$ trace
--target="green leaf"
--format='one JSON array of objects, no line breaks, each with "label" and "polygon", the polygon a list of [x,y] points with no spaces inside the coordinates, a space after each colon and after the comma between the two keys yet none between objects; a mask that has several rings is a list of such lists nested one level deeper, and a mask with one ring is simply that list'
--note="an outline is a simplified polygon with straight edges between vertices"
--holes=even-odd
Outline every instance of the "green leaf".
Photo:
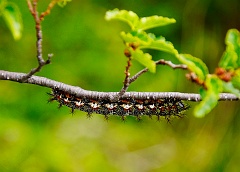
[{"label": "green leaf", "polygon": [[201,99],[202,97],[202,100],[205,96],[206,98],[206,93],[207,93],[205,89],[202,87],[201,87],[199,91]]},{"label": "green leaf", "polygon": [[134,50],[131,48],[129,48],[129,50],[131,54],[132,59],[135,59],[136,60],[144,66],[148,68],[150,72],[155,73],[156,71],[156,65],[154,61],[152,60],[152,56],[150,54],[146,53],[145,54],[142,50],[138,49]]},{"label": "green leaf", "polygon": [[143,49],[153,49],[162,51],[176,55],[178,54],[178,52],[174,47],[172,43],[168,41],[166,41],[164,37],[156,38],[154,34],[151,33],[147,34],[147,33],[143,31],[139,32],[133,31],[135,32],[128,33],[122,32],[121,35],[122,39],[127,43],[132,43],[134,42],[138,44],[138,48]]},{"label": "green leaf", "polygon": [[240,32],[236,29],[230,29],[227,34],[226,39],[226,45],[233,46],[234,50],[236,53],[238,57],[238,68],[240,65]]},{"label": "green leaf", "polygon": [[219,63],[219,67],[229,70],[229,69],[233,69],[237,67],[237,63],[238,57],[232,46],[228,46],[224,53],[223,54]]},{"label": "green leaf", "polygon": [[240,89],[240,76],[236,76],[232,78],[231,82],[233,83],[234,87]]},{"label": "green leaf", "polygon": [[171,42],[167,41],[166,41],[164,37],[159,37],[161,38],[153,39],[151,40],[148,45],[144,45],[139,47],[140,48],[153,49],[162,51],[173,54],[176,56],[178,55],[178,51],[176,50]]},{"label": "green leaf", "polygon": [[23,27],[21,15],[19,8],[13,3],[7,3],[2,13],[4,19],[13,36],[15,40],[19,40],[20,39],[22,35],[22,31]]},{"label": "green leaf", "polygon": [[116,9],[114,9],[106,12],[105,19],[108,20],[116,19],[121,20],[129,24],[129,25],[133,31],[140,31],[156,27],[163,26],[177,22],[176,21],[176,20],[172,18],[170,18],[154,15],[154,16],[139,18],[137,14],[131,11],[122,10]]},{"label": "green leaf", "polygon": [[149,41],[149,37],[146,33],[140,32],[142,33],[134,32],[129,33],[121,32],[121,36],[125,43],[138,43],[139,45],[140,46],[149,44],[150,40]]},{"label": "green leaf", "polygon": [[223,82],[223,89],[226,93],[227,92],[234,94],[239,97],[240,97],[240,93],[239,89],[235,88],[232,82]]},{"label": "green leaf", "polygon": [[61,7],[63,7],[67,5],[67,3],[73,1],[71,0],[58,0],[58,5]]},{"label": "green leaf", "polygon": [[205,84],[207,88],[207,90],[201,90],[201,95],[202,101],[195,107],[194,111],[194,115],[197,117],[201,118],[205,116],[208,113],[217,105],[219,97],[219,93],[222,92],[222,82],[220,79],[213,75],[207,75],[206,81]]},{"label": "green leaf", "polygon": [[172,18],[170,18],[154,15],[155,16],[145,17],[141,18],[139,21],[139,22],[136,27],[137,30],[146,30],[151,28],[160,27],[158,26],[163,26],[177,22],[176,21],[176,20]]},{"label": "green leaf", "polygon": [[132,30],[135,30],[135,27],[139,21],[139,18],[137,14],[131,11],[122,10],[116,9],[108,11],[107,10],[105,17],[106,20],[118,19],[123,21],[129,24]]},{"label": "green leaf", "polygon": [[225,39],[226,49],[219,63],[219,67],[226,68],[224,69],[229,69],[233,68],[235,69],[239,67],[240,67],[240,34],[238,30],[236,29],[230,29],[227,33],[227,34]]},{"label": "green leaf", "polygon": [[209,74],[209,72],[207,67],[205,63],[200,59],[192,56],[188,54],[180,54],[176,57],[178,58],[181,63],[182,61],[182,63],[187,65],[189,70],[195,73],[198,77],[200,79],[204,81],[206,78],[207,74]]},{"label": "green leaf", "polygon": [[231,81],[234,87],[240,89],[240,69],[236,69],[238,70],[235,70],[235,74]]}]

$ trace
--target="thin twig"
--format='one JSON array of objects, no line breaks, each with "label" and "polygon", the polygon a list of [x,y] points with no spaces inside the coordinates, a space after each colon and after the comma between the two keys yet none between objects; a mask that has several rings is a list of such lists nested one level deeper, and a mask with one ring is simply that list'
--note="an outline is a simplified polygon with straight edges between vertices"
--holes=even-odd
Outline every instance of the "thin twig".
[{"label": "thin twig", "polygon": [[202,81],[196,74],[197,73],[191,72],[189,73],[187,73],[186,76],[187,79],[199,85],[205,87],[203,88],[207,88],[203,79]]},{"label": "thin twig", "polygon": [[37,40],[36,44],[37,54],[38,66],[35,68],[31,69],[31,71],[20,80],[23,82],[24,82],[33,75],[41,70],[43,66],[44,66],[50,63],[51,61],[52,54],[48,54],[48,58],[46,61],[43,59],[42,48],[42,35],[41,22],[44,18],[44,16],[50,13],[50,11],[56,2],[55,1],[55,0],[50,3],[48,9],[47,8],[46,12],[42,13],[40,17],[39,17],[37,8],[38,4],[38,2],[37,0],[33,0],[33,2],[30,1],[32,0],[27,0],[28,7],[33,17],[35,22],[36,34]]},{"label": "thin twig", "polygon": [[[162,64],[163,65],[167,65],[174,69],[177,69],[178,68],[186,70],[187,68],[187,66],[183,64],[174,64],[170,61],[166,61],[163,59],[161,59],[155,62],[156,65]],[[130,78],[129,79],[129,84],[131,84],[133,82],[143,74],[147,72],[148,70],[148,68],[144,68],[144,69],[140,71],[136,74]]]},{"label": "thin twig", "polygon": [[125,78],[123,84],[124,84],[122,89],[120,91],[117,97],[115,98],[117,99],[123,96],[124,94],[127,90],[130,84],[129,80],[130,74],[131,61],[131,57],[128,57],[127,66],[126,67],[125,74]]},{"label": "thin twig", "polygon": [[[27,79],[25,83],[26,84],[33,84],[53,89],[58,89],[67,93],[77,95],[75,96],[90,98],[105,98],[114,101],[116,96],[120,93],[118,92],[101,92],[85,90],[79,87],[69,85],[59,82],[43,77],[36,76],[32,76],[32,77]],[[198,94],[189,93],[171,92],[127,92],[121,97],[124,98],[145,99],[148,98],[152,99],[171,98],[175,98],[180,100],[195,101],[201,101],[200,95]],[[21,78],[27,74],[24,73],[12,72],[0,70],[0,80],[5,80],[17,82],[22,83]],[[225,101],[229,100],[227,101],[239,100],[239,98],[233,94],[226,93],[222,93],[219,100]]]},{"label": "thin twig", "polygon": [[34,12],[31,0],[27,0],[28,7],[32,15],[34,15]]},{"label": "thin twig", "polygon": [[175,64],[170,61],[166,61],[163,59],[159,59],[161,60],[156,61],[156,65],[160,64],[165,65],[167,65],[174,69],[180,68],[181,69],[187,70],[188,69],[187,65],[181,64]]},{"label": "thin twig", "polygon": [[[133,82],[143,74],[147,72],[149,70],[148,68],[144,68],[144,69],[140,71],[136,74],[130,78],[130,75],[129,70],[131,66],[131,59],[132,58],[128,57],[128,65],[126,67],[125,73],[126,77],[125,78],[123,87],[120,91],[117,97],[115,98],[118,99],[124,95],[124,94],[127,90],[131,83]],[[187,70],[187,66],[183,64],[174,64],[170,61],[166,61],[163,59],[161,59],[155,62],[156,65],[162,64],[163,65],[167,65],[174,69],[175,69],[179,68]]]},{"label": "thin twig", "polygon": [[40,20],[41,21],[45,19],[43,18],[47,15],[49,15],[52,9],[58,1],[59,0],[52,0],[49,4],[47,10],[41,13],[40,18],[39,16]]}]

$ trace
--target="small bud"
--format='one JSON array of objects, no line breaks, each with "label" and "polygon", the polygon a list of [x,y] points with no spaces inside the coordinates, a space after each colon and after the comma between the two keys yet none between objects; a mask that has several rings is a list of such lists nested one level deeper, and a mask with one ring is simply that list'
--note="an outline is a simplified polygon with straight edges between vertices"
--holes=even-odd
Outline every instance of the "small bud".
[{"label": "small bud", "polygon": [[232,77],[232,76],[231,72],[227,72],[221,75],[219,75],[219,78],[224,81],[227,82],[231,81]]},{"label": "small bud", "polygon": [[131,54],[129,50],[127,49],[124,50],[124,55],[127,57],[131,57]]},{"label": "small bud", "polygon": [[221,75],[227,72],[226,71],[224,68],[222,68],[219,67],[215,69],[215,74],[217,75]]},{"label": "small bud", "polygon": [[217,69],[216,67],[215,73],[220,79],[226,82],[232,81],[231,80],[233,75],[234,75],[233,71],[229,70],[227,70],[223,68],[218,67]]},{"label": "small bud", "polygon": [[134,50],[135,50],[139,47],[139,43],[133,42],[134,43],[130,43],[129,46]]}]

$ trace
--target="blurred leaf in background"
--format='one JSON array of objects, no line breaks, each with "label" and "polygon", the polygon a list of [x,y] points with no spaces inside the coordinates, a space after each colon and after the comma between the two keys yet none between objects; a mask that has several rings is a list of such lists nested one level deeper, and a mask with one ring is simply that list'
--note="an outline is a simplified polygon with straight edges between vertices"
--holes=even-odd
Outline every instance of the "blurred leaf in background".
[{"label": "blurred leaf in background", "polygon": [[[191,109],[183,119],[175,119],[169,124],[163,120],[159,122],[154,119],[143,118],[142,122],[137,122],[134,118],[130,118],[124,123],[116,117],[111,117],[107,123],[101,115],[93,115],[92,119],[87,119],[85,113],[76,111],[72,117],[68,108],[64,107],[59,110],[56,103],[47,103],[49,89],[35,86],[4,81],[0,81],[0,171],[239,171],[240,139],[239,131],[240,121],[240,113],[239,102],[222,102],[206,117],[198,119],[193,116]],[[48,53],[54,53],[52,64],[45,67],[38,75],[47,77],[73,85],[77,85],[89,90],[108,91],[117,91],[121,89],[126,61],[123,52],[124,48],[119,33],[123,30],[128,30],[127,26],[118,22],[108,22],[104,20],[105,12],[115,8],[135,11],[141,17],[155,15],[164,16],[176,19],[176,24],[149,30],[157,35],[163,35],[172,43],[179,53],[186,53],[202,59],[207,64],[212,74],[225,49],[224,41],[227,30],[233,28],[240,30],[239,15],[240,4],[239,0],[232,0],[227,3],[223,0],[199,1],[184,0],[180,2],[171,0],[167,1],[159,1],[153,0],[147,1],[119,0],[111,2],[103,0],[82,1],[72,1],[63,8],[56,6],[43,22],[43,51],[45,58]],[[0,68],[4,70],[27,72],[36,65],[35,34],[34,22],[25,2],[21,2],[17,0],[8,1],[17,4],[21,12],[24,28],[21,39],[15,43],[4,20],[0,20]],[[155,74],[147,73],[130,86],[130,91],[167,91],[198,92],[199,87],[194,85],[185,79],[185,72],[180,70],[173,70],[166,66],[158,66]],[[170,54],[149,50],[155,60],[162,58],[177,62]],[[39,10],[44,11],[50,1],[39,1]],[[131,73],[139,71],[143,67],[134,62]],[[195,107],[195,102],[190,104]]]},{"label": "blurred leaf in background", "polygon": [[13,37],[15,40],[19,40],[21,38],[22,34],[23,25],[21,15],[21,13],[18,7],[15,3],[9,2],[6,0],[1,0],[0,3],[0,16],[2,16],[6,23],[8,27],[11,32]]}]

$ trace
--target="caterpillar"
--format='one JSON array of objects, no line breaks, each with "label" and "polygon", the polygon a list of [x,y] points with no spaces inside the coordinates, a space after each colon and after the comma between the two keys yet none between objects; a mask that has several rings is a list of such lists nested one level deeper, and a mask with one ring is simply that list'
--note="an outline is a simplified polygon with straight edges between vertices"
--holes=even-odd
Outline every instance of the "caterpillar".
[{"label": "caterpillar", "polygon": [[120,116],[124,121],[127,116],[135,116],[139,121],[143,115],[147,115],[151,118],[153,116],[157,116],[158,121],[161,116],[169,121],[170,117],[174,116],[178,117],[182,117],[184,111],[190,107],[182,101],[176,98],[169,98],[171,97],[158,99],[151,98],[135,99],[131,97],[127,98],[121,98],[115,101],[111,101],[108,99],[99,97],[99,98],[78,97],[73,94],[70,94],[63,91],[57,89],[53,89],[51,94],[49,94],[51,97],[49,101],[55,101],[59,102],[59,107],[64,105],[71,108],[72,114],[75,109],[86,112],[89,117],[93,113],[100,114],[104,115],[107,120],[110,115],[115,115]]}]

